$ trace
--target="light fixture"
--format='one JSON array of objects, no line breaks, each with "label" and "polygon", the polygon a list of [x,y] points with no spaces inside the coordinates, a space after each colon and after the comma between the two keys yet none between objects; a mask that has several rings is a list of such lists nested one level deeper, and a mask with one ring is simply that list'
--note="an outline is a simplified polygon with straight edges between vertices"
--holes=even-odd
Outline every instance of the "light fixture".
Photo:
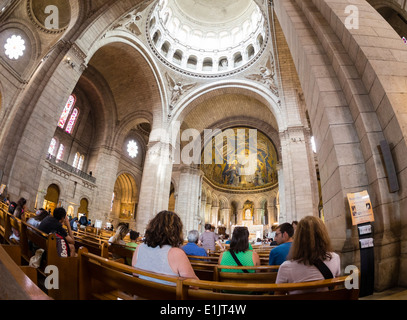
[{"label": "light fixture", "polygon": [[24,50],[26,49],[25,45],[25,41],[21,38],[21,36],[12,35],[11,37],[7,39],[6,43],[4,46],[5,50],[5,54],[11,59],[17,60],[18,59],[24,54]]},{"label": "light fixture", "polygon": [[68,57],[65,59],[65,63],[66,63],[73,69],[74,69],[76,65],[74,64],[76,63],[72,62],[70,57]]}]

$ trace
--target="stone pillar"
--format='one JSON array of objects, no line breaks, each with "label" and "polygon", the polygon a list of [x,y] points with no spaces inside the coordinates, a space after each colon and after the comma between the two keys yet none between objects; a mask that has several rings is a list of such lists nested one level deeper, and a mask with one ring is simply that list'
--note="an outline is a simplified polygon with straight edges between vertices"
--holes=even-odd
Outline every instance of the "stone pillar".
[{"label": "stone pillar", "polygon": [[179,182],[178,196],[177,199],[177,212],[180,216],[183,222],[184,230],[184,236],[186,236],[188,231],[195,229],[196,231],[198,228],[198,223],[201,216],[200,213],[200,202],[201,180],[201,172],[199,169],[190,167],[183,167],[181,171]]},{"label": "stone pillar", "polygon": [[[312,191],[313,191],[311,178],[314,174],[310,172],[309,158],[308,157],[307,146],[305,142],[304,127],[290,127],[281,135],[282,147],[282,156],[284,164],[283,169],[283,179],[279,176],[279,183],[283,182],[283,186],[280,185],[280,205],[284,205],[284,211],[281,211],[280,222],[290,222],[293,220],[299,220],[305,216],[314,214],[313,198]],[[282,190],[285,193],[281,195]]]},{"label": "stone pillar", "polygon": [[143,235],[149,221],[159,212],[168,209],[169,196],[170,192],[172,168],[172,147],[170,143],[158,141],[154,141],[149,143],[145,161],[139,197],[139,204],[137,212],[135,228]]},{"label": "stone pillar", "polygon": [[219,207],[217,206],[212,206],[211,209],[211,216],[210,223],[216,228],[218,224],[218,219]]},{"label": "stone pillar", "polygon": [[89,217],[92,221],[101,220],[104,224],[106,220],[110,221],[111,215],[110,211],[113,192],[120,160],[120,154],[107,148],[102,147],[99,151],[97,161],[93,172],[95,177],[98,188],[97,193],[97,201],[94,201],[94,210],[91,211]]}]

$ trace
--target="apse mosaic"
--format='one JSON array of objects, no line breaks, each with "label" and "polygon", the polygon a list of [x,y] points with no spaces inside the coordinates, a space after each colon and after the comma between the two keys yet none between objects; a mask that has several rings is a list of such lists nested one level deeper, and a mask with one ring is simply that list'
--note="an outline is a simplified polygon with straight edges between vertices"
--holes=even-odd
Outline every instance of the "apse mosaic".
[{"label": "apse mosaic", "polygon": [[[207,178],[215,185],[223,188],[240,189],[261,189],[272,185],[277,182],[277,173],[276,169],[277,161],[277,154],[274,146],[270,139],[258,130],[240,127],[227,130],[227,135],[225,131],[212,137],[212,148],[207,144],[202,155],[201,168]],[[212,162],[208,161],[210,155]]]}]

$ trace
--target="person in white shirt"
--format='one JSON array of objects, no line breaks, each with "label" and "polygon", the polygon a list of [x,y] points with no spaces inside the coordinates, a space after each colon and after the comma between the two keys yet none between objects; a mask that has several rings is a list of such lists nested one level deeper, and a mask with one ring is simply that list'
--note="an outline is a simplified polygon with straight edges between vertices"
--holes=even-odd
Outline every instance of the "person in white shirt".
[{"label": "person in white shirt", "polygon": [[[332,251],[331,242],[327,230],[322,220],[316,217],[308,216],[300,220],[296,229],[293,242],[286,261],[280,266],[275,283],[294,283],[321,280],[326,279],[316,265],[322,262],[327,266],[333,277],[340,277],[340,256]],[[297,294],[305,291],[290,291],[289,294]]]}]

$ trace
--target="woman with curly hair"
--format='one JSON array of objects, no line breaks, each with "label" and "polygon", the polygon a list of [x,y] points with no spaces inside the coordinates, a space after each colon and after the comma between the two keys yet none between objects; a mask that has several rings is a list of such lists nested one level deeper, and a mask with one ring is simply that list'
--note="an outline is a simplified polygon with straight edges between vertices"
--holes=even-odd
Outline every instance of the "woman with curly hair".
[{"label": "woman with curly hair", "polygon": [[[180,247],[183,243],[183,225],[181,220],[176,213],[169,211],[160,211],[149,223],[146,230],[144,243],[137,247],[132,260],[132,266],[141,269],[167,275],[178,276],[188,278],[198,279],[185,253]],[[148,280],[173,285],[172,283],[157,280],[149,277]]]}]

